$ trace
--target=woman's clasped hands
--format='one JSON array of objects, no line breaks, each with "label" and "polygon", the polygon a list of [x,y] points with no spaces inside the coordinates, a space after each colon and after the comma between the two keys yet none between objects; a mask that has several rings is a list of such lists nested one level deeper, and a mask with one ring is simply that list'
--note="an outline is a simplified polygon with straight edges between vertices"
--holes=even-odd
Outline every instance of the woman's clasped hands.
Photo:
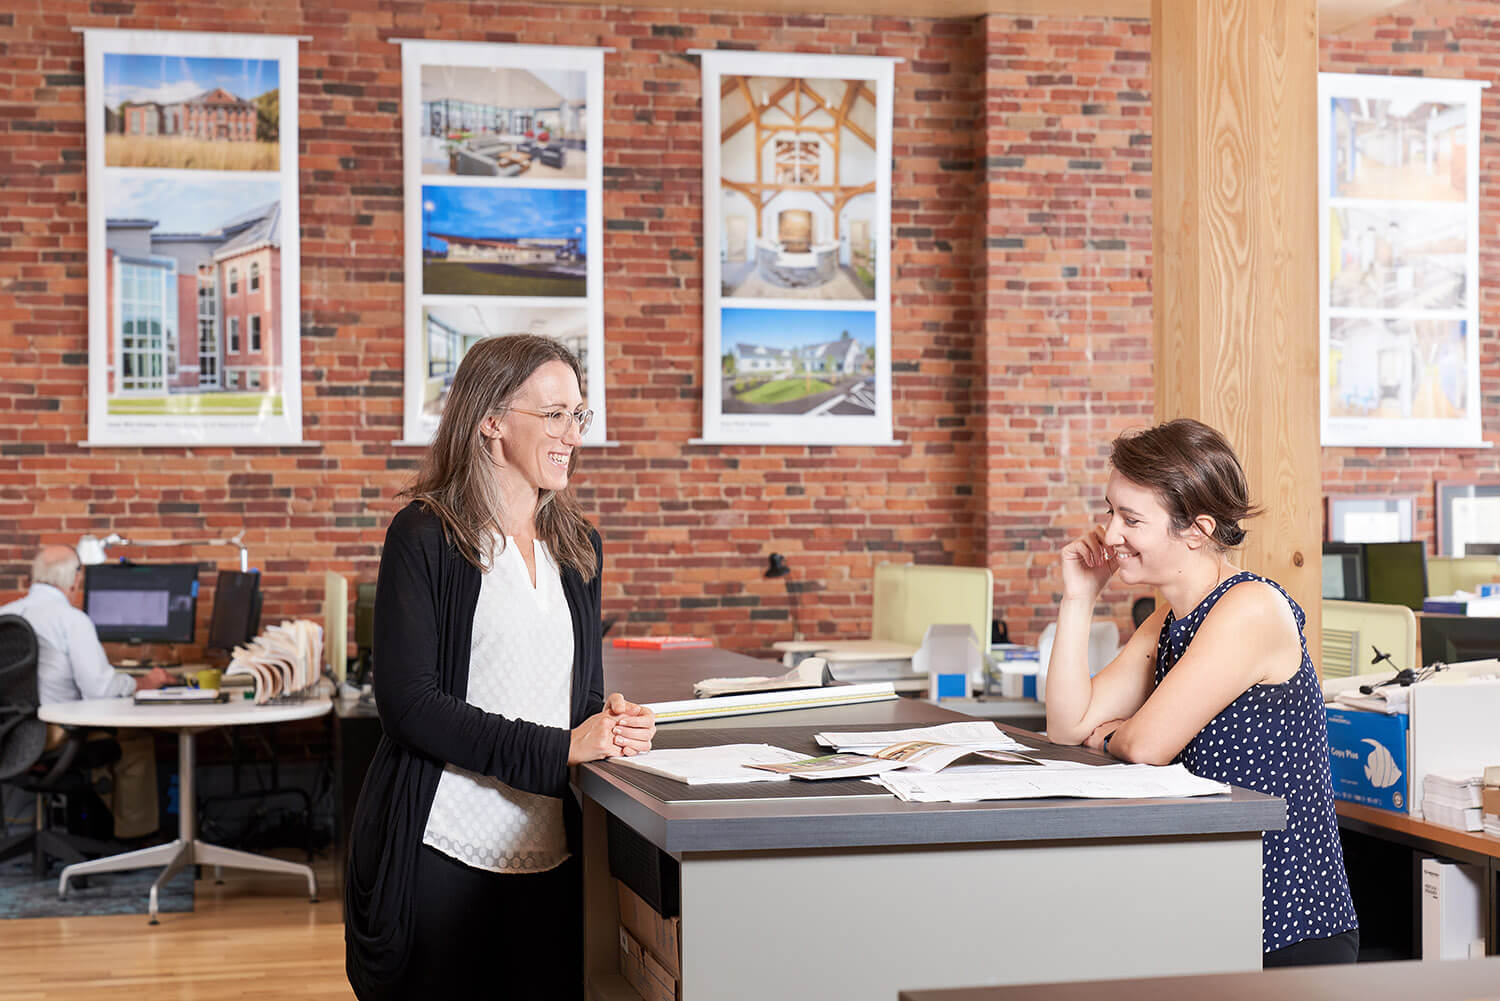
[{"label": "woman's clasped hands", "polygon": [[611,693],[606,700],[603,711],[590,717],[572,731],[568,761],[570,765],[617,756],[632,756],[649,750],[656,728],[654,713],[647,707],[630,702],[618,693]]}]

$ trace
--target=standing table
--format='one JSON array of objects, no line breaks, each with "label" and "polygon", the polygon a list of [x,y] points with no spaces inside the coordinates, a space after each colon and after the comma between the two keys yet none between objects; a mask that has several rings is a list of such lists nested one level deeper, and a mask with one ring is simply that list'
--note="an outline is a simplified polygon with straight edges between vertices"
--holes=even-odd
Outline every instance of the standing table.
[{"label": "standing table", "polygon": [[186,865],[211,864],[217,866],[302,876],[306,878],[310,899],[317,901],[317,880],[310,866],[213,845],[198,839],[195,794],[195,737],[198,732],[219,727],[285,722],[318,717],[330,712],[330,701],[325,698],[282,704],[256,706],[248,703],[172,704],[137,705],[130,699],[110,698],[73,701],[40,707],[38,714],[43,721],[64,726],[108,728],[145,728],[175,731],[178,735],[179,781],[179,834],[173,842],[66,866],[60,874],[58,896],[65,897],[71,877],[159,866],[166,866],[149,890],[150,924],[158,924],[159,890]]}]

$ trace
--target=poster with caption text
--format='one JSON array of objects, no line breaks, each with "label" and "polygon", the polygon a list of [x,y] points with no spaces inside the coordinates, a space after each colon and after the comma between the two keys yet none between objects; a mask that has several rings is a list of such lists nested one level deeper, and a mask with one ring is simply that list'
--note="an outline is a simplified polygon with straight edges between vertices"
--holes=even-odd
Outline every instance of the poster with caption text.
[{"label": "poster with caption text", "polygon": [[301,399],[297,95],[298,39],[278,36],[89,29],[84,32],[88,198],[89,324],[88,444],[101,446],[274,445],[301,442]]}]

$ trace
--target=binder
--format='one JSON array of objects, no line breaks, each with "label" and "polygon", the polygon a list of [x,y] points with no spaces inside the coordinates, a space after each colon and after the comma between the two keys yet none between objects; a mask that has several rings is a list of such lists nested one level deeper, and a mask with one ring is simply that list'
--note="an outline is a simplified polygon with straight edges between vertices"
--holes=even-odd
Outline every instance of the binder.
[{"label": "binder", "polygon": [[1422,959],[1468,959],[1471,954],[1471,945],[1477,942],[1476,955],[1483,956],[1483,917],[1481,905],[1481,884],[1483,876],[1478,867],[1431,858],[1422,860],[1422,908],[1421,913]]}]

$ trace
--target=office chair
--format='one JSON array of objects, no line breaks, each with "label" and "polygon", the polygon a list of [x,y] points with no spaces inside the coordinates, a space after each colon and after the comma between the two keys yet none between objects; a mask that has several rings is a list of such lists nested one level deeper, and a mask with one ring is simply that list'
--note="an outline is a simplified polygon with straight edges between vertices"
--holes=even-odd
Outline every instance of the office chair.
[{"label": "office chair", "polygon": [[47,725],[38,718],[37,643],[33,630],[23,617],[0,615],[0,781],[37,795],[35,829],[0,840],[0,862],[31,850],[34,876],[45,877],[48,857],[71,863],[112,851],[114,846],[93,839],[52,831],[48,825],[54,795],[83,795],[90,791],[86,769],[108,765],[120,757],[120,747],[112,741],[94,741],[85,749],[87,730],[69,730],[64,744],[52,751],[46,751]]}]

